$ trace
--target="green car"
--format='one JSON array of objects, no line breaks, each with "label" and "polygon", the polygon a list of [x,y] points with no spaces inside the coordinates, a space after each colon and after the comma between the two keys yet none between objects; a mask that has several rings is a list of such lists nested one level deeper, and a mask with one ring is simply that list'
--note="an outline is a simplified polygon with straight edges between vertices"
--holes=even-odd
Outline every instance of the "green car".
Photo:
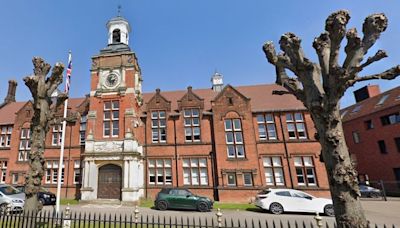
[{"label": "green car", "polygon": [[175,209],[188,209],[197,210],[203,212],[210,211],[213,206],[213,201],[207,197],[198,196],[191,193],[189,190],[180,188],[163,188],[157,195],[154,204],[156,209],[160,210]]}]

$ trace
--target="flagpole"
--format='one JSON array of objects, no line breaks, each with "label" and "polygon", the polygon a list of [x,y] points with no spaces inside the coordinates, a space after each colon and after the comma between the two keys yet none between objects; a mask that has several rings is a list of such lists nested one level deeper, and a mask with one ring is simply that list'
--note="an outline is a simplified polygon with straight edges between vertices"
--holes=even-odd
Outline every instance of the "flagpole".
[{"label": "flagpole", "polygon": [[[63,121],[62,124],[62,132],[61,145],[59,163],[58,171],[57,186],[56,205],[56,212],[58,216],[60,209],[61,187],[61,181],[63,164],[64,150],[65,141],[66,125],[67,112],[68,104],[68,98],[67,98],[64,103]],[[68,64],[70,64],[71,60],[71,52],[70,50],[69,55]],[[66,92],[69,92],[69,88],[68,90],[67,87],[69,87],[69,84],[68,86],[66,81],[66,88]]]}]

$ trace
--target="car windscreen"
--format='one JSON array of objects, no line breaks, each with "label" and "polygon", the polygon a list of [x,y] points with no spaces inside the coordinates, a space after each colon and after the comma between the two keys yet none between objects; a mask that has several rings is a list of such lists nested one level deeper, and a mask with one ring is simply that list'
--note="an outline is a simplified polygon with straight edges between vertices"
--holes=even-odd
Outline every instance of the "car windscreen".
[{"label": "car windscreen", "polygon": [[11,195],[21,193],[19,190],[11,186],[1,186],[0,188],[0,192],[1,192],[6,195]]}]

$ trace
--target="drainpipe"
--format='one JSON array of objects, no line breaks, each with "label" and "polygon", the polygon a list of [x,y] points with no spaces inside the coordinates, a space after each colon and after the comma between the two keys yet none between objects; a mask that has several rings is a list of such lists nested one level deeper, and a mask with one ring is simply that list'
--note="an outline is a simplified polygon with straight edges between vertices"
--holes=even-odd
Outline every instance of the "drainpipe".
[{"label": "drainpipe", "polygon": [[145,159],[144,164],[144,169],[145,173],[144,177],[145,189],[145,198],[149,197],[148,196],[148,170],[147,153],[147,123],[146,125],[147,118],[145,118],[145,121],[141,121],[144,123],[144,146],[143,155]]},{"label": "drainpipe", "polygon": [[289,174],[291,186],[292,189],[294,187],[293,183],[293,179],[292,174],[290,163],[288,150],[287,148],[287,144],[285,136],[285,133],[283,129],[283,125],[281,115],[282,117],[283,112],[279,112],[279,116],[280,124],[282,135],[284,146],[286,158],[288,166],[289,172],[290,176]]},{"label": "drainpipe", "polygon": [[179,185],[178,176],[179,178],[178,171],[178,159],[177,146],[177,142],[176,125],[176,121],[175,117],[173,117],[174,129],[174,144],[175,160],[175,164],[176,170],[175,174],[176,182],[176,187],[180,186]]},{"label": "drainpipe", "polygon": [[70,134],[68,154],[68,162],[67,171],[65,176],[66,180],[66,188],[65,197],[68,198],[69,179],[70,169],[71,150],[72,133],[72,125],[70,125]]},{"label": "drainpipe", "polygon": [[213,184],[213,191],[214,199],[215,201],[219,201],[219,194],[218,189],[219,185],[218,172],[217,160],[216,153],[215,136],[214,129],[213,115],[210,116],[210,121],[211,139],[212,151],[210,152],[211,156]]}]

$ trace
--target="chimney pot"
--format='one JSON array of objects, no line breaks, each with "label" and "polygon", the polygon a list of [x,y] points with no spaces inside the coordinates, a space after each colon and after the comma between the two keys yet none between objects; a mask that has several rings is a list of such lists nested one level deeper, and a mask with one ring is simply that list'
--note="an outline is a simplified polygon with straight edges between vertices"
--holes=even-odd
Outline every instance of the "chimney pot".
[{"label": "chimney pot", "polygon": [[4,99],[4,103],[8,104],[9,103],[14,102],[16,101],[15,97],[16,93],[17,82],[14,80],[9,80],[8,92],[6,98]]}]

